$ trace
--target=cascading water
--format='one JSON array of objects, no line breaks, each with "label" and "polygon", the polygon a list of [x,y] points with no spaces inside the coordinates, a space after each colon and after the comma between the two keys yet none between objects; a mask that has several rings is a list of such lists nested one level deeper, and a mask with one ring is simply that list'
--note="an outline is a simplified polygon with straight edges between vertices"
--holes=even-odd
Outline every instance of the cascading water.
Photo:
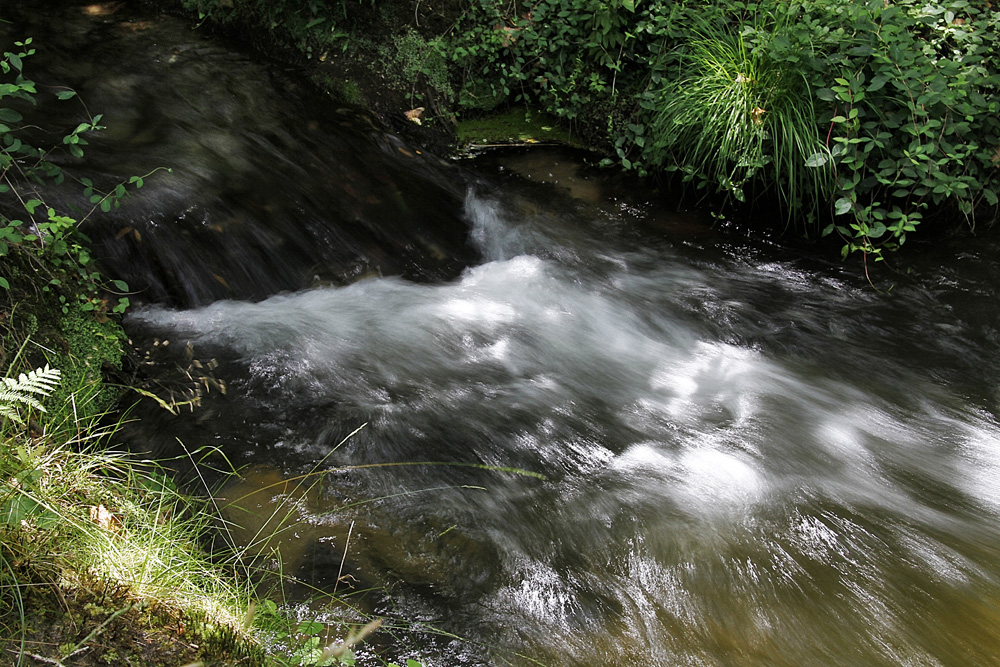
[{"label": "cascading water", "polygon": [[[876,291],[859,273],[768,243],[734,237],[690,217],[672,216],[596,175],[586,191],[516,177],[566,155],[541,154],[483,157],[465,172],[432,163],[450,177],[405,176],[413,156],[396,151],[398,182],[355,193],[382,201],[433,182],[465,180],[467,195],[439,184],[421,206],[455,211],[435,246],[467,249],[462,270],[367,278],[263,297],[261,290],[300,289],[295,281],[242,284],[239,273],[298,271],[280,253],[261,266],[188,233],[169,241],[175,268],[156,275],[195,276],[181,303],[206,303],[217,295],[198,286],[219,281],[185,264],[184,256],[230,268],[226,285],[244,297],[195,307],[149,305],[132,312],[126,323],[136,343],[156,348],[164,384],[184,380],[169,364],[211,359],[228,392],[207,391],[199,408],[176,417],[145,403],[128,429],[136,445],[162,455],[213,444],[247,471],[248,486],[316,469],[332,471],[300,504],[301,524],[280,539],[289,567],[312,584],[333,588],[343,557],[356,580],[385,587],[367,600],[374,612],[408,619],[427,631],[420,657],[430,665],[542,664],[568,667],[681,665],[992,665],[1000,661],[1000,431],[996,416],[998,367],[997,246],[991,239],[928,248],[890,292]],[[406,246],[397,216],[364,216],[378,233],[382,255]],[[247,63],[214,46],[202,67],[238,80]],[[322,135],[323,155],[348,158],[358,150],[351,130]],[[279,212],[301,194],[285,180],[278,188],[255,188]],[[219,188],[220,171],[192,156],[200,188]],[[270,214],[243,205],[238,224],[265,230]],[[300,184],[312,197],[348,198],[325,181]],[[216,216],[212,191],[198,192],[201,215]],[[272,173],[249,161],[247,178],[261,185]],[[324,219],[319,207],[306,216],[337,228],[343,216]],[[231,137],[224,123],[205,129],[210,137]],[[173,226],[165,203],[154,226]],[[429,631],[432,626],[466,639],[456,643]],[[252,125],[235,133],[244,139],[260,136]],[[302,136],[291,130],[287,141],[299,148]],[[130,255],[113,255],[126,272]],[[154,201],[170,200],[171,184]]]},{"label": "cascading water", "polygon": [[[390,587],[393,612],[437,624],[486,648],[457,655],[440,647],[439,664],[529,664],[519,653],[552,665],[988,664],[1000,648],[996,554],[1000,433],[989,405],[994,384],[970,396],[976,377],[945,379],[970,361],[995,370],[993,359],[957,360],[974,334],[946,301],[933,305],[918,284],[887,297],[834,270],[800,268],[779,250],[735,248],[738,255],[638,244],[595,208],[591,217],[472,194],[465,205],[474,237],[488,259],[449,284],[419,285],[393,277],[275,297],[259,303],[225,301],[197,310],[146,309],[132,316],[132,326],[220,359],[231,384],[209,430],[249,462],[270,461],[291,475],[323,459],[323,467],[430,461],[517,467],[545,475],[545,480],[468,467],[414,466],[355,470],[334,476],[330,484],[353,497],[382,499],[361,509],[338,512],[336,499],[312,509],[315,536],[356,521],[353,561],[362,574]],[[303,556],[308,571],[325,559],[334,570],[340,552]],[[896,342],[915,327],[944,336]]]}]

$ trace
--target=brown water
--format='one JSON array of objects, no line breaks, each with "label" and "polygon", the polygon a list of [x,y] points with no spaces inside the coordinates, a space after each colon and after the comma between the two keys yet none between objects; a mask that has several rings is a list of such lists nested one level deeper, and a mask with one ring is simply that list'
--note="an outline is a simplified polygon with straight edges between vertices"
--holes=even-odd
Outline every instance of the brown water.
[{"label": "brown water", "polygon": [[[186,345],[199,360],[215,359],[228,392],[209,391],[196,411],[172,417],[154,405],[140,406],[132,437],[161,454],[212,444],[249,469],[244,483],[221,494],[243,497],[249,543],[276,507],[259,489],[314,469],[331,471],[289,513],[300,524],[285,541],[286,560],[304,580],[332,590],[344,564],[356,590],[379,584],[358,603],[409,626],[408,638],[427,665],[671,666],[676,665],[1000,665],[1000,427],[997,416],[1000,345],[997,244],[993,237],[940,242],[906,258],[908,272],[880,270],[877,291],[859,270],[670,211],[652,193],[585,169],[567,152],[493,155],[456,166],[423,155],[360,119],[294,91],[294,78],[172,21],[158,20],[145,36],[74,14],[73,68],[94,72],[86,94],[133,125],[97,145],[91,164],[110,172],[168,163],[176,172],[129,209],[143,249],[106,253],[111,266],[137,284],[150,275],[149,305],[133,311],[126,323],[138,344],[167,339],[154,356],[161,382],[182,387]],[[164,57],[193,53],[178,78],[167,77]],[[112,224],[93,232],[105,249],[120,241]],[[109,77],[108,68],[129,52],[129,73]],[[463,463],[359,468],[370,463]],[[343,173],[361,173],[348,191]],[[353,242],[359,224],[371,237]],[[520,468],[541,478],[498,469]]]}]

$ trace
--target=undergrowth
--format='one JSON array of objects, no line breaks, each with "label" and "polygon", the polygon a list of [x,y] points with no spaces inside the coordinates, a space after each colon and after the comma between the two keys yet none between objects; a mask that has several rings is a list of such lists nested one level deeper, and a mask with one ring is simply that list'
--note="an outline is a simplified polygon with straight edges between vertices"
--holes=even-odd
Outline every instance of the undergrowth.
[{"label": "undergrowth", "polygon": [[[279,543],[284,532],[293,529],[299,519],[296,498],[311,491],[323,476],[313,473],[264,492],[282,498],[247,541],[233,537],[241,516],[223,513],[212,498],[218,490],[205,487],[201,498],[178,488],[168,467],[113,447],[120,423],[102,425],[97,416],[83,421],[77,415],[86,408],[71,401],[47,407],[48,400],[64,377],[50,366],[17,373],[24,360],[20,354],[13,361],[14,375],[0,382],[0,610],[0,650],[17,659],[14,664],[93,665],[140,664],[144,665],[219,664],[294,666],[355,665],[354,647],[382,626],[383,619],[369,619],[337,595],[315,591],[304,615],[301,603],[291,604],[284,593],[288,584],[302,585],[283,571]],[[201,473],[209,467],[226,480],[238,477],[218,451],[190,451],[185,461]],[[95,395],[84,386],[72,387],[72,396]],[[407,667],[420,666],[409,658]]]},{"label": "undergrowth", "polygon": [[[48,367],[5,380],[6,392],[0,397],[5,411],[0,452],[0,639],[7,654],[17,656],[17,664],[58,663],[87,651],[90,659],[115,664],[108,654],[134,647],[150,665],[158,642],[169,641],[187,648],[179,652],[185,657],[240,658],[246,664],[262,663],[263,652],[244,620],[253,593],[246,582],[223,567],[199,547],[210,521],[200,502],[178,491],[164,468],[110,447],[117,425],[99,426],[95,418],[84,422],[73,414],[70,403],[46,412],[40,398],[54,389],[59,373]],[[151,617],[168,630],[122,646],[105,641],[128,623],[141,628]],[[136,632],[125,632],[134,641]]]}]

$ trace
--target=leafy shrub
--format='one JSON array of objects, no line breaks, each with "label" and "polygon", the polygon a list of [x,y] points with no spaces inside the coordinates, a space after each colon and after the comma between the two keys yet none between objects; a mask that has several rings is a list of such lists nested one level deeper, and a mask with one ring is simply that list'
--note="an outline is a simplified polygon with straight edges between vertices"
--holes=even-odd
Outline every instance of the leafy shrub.
[{"label": "leafy shrub", "polygon": [[1000,173],[1000,71],[994,58],[1000,44],[1000,13],[989,3],[953,0],[852,3],[846,0],[672,3],[664,1],[533,0],[520,5],[480,0],[471,4],[456,35],[443,45],[461,79],[458,97],[466,107],[490,109],[507,102],[529,102],[570,121],[605,113],[603,141],[615,148],[622,166],[644,173],[665,169],[679,171],[694,190],[729,193],[738,201],[748,193],[777,200],[801,229],[814,235],[836,233],[844,238],[843,252],[875,253],[900,246],[929,212],[957,211],[970,223],[996,214]]},{"label": "leafy shrub", "polygon": [[[450,81],[450,73],[447,60],[442,56],[438,41],[430,42],[413,29],[407,29],[404,33],[393,40],[393,50],[382,49],[382,56],[397,67],[403,80],[411,87],[411,104],[415,105],[419,102],[440,100],[446,103],[454,98],[455,94]],[[431,94],[425,96],[425,90]]]},{"label": "leafy shrub", "polygon": [[825,233],[835,230],[845,238],[844,253],[859,249],[867,253],[900,246],[928,212],[942,209],[960,212],[974,226],[978,212],[997,205],[1000,180],[996,152],[1000,144],[1000,76],[995,55],[1000,44],[1000,12],[962,0],[928,4],[913,2],[886,4],[819,3],[803,16],[802,32],[823,25],[841,26],[842,34],[825,33],[822,82],[815,95],[829,105],[819,120],[825,124],[837,174],[836,188],[831,196],[837,221]]},{"label": "leafy shrub", "polygon": [[[684,174],[684,182],[695,182],[700,189],[709,186],[732,195],[739,202],[745,201],[745,185],[772,188],[788,212],[799,212],[821,199],[830,187],[829,151],[820,139],[810,87],[801,66],[787,52],[779,58],[772,46],[789,20],[788,14],[756,12],[742,25],[714,22],[693,27],[690,48],[677,57],[680,73],[675,78],[663,79],[652,109],[649,146],[642,152],[647,163]],[[631,143],[645,147],[641,127],[633,127]],[[628,160],[622,147],[625,137],[618,138],[620,157]]]},{"label": "leafy shrub", "polygon": [[[0,62],[0,142],[0,193],[13,195],[9,204],[0,209],[0,257],[5,258],[4,275],[0,275],[0,289],[10,290],[14,272],[47,293],[57,293],[62,313],[68,313],[72,307],[85,311],[103,311],[124,312],[129,303],[127,285],[121,281],[105,282],[92,263],[89,238],[81,231],[81,223],[95,211],[107,212],[119,206],[128,193],[128,185],[136,189],[142,186],[144,177],[134,176],[102,193],[87,177],[77,179],[92,208],[79,219],[47,204],[40,188],[47,184],[60,185],[67,179],[67,173],[49,158],[53,152],[64,150],[76,158],[82,157],[87,134],[102,129],[100,115],[89,118],[63,137],[61,144],[46,149],[29,143],[28,134],[34,127],[16,107],[34,106],[37,93],[35,83],[25,77],[23,71],[24,61],[36,52],[30,38],[15,43],[19,50],[5,52]],[[64,89],[55,93],[61,101],[75,98],[75,91]],[[118,291],[117,303],[111,303],[103,296],[110,291]]]},{"label": "leafy shrub", "polygon": [[181,0],[181,4],[185,9],[196,13],[200,20],[212,19],[224,23],[238,20],[256,27],[264,28],[280,46],[297,49],[310,58],[317,56],[322,58],[325,51],[339,44],[344,48],[348,46],[347,33],[342,30],[341,19],[346,18],[348,10],[348,0],[329,2],[322,0]]}]

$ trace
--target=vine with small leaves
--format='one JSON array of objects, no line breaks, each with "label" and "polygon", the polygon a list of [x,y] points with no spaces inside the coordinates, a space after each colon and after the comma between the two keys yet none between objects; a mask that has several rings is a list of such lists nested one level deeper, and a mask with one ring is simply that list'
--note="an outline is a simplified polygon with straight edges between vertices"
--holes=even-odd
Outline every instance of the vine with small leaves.
[{"label": "vine with small leaves", "polygon": [[[34,105],[38,94],[36,83],[24,76],[24,61],[35,53],[32,38],[14,42],[18,50],[5,52],[0,60],[0,194],[10,194],[17,203],[0,211],[0,258],[16,254],[40,280],[42,292],[57,292],[60,308],[66,314],[72,306],[84,311],[123,313],[129,305],[129,286],[122,280],[106,280],[95,267],[90,251],[90,240],[81,229],[81,224],[97,211],[106,212],[119,208],[126,197],[143,186],[146,178],[166,168],[157,168],[142,176],[133,176],[105,191],[99,190],[91,179],[84,177],[74,179],[83,187],[83,195],[92,207],[81,216],[69,215],[47,203],[39,188],[45,184],[60,185],[66,181],[67,173],[50,158],[55,151],[64,150],[77,160],[83,156],[88,134],[102,130],[102,115],[90,115],[64,136],[60,144],[45,149],[32,145],[25,137],[31,126],[14,106],[18,100]],[[77,99],[75,91],[67,89],[55,90],[55,97],[62,101]],[[8,276],[0,275],[0,289],[10,290],[11,286]]]}]

